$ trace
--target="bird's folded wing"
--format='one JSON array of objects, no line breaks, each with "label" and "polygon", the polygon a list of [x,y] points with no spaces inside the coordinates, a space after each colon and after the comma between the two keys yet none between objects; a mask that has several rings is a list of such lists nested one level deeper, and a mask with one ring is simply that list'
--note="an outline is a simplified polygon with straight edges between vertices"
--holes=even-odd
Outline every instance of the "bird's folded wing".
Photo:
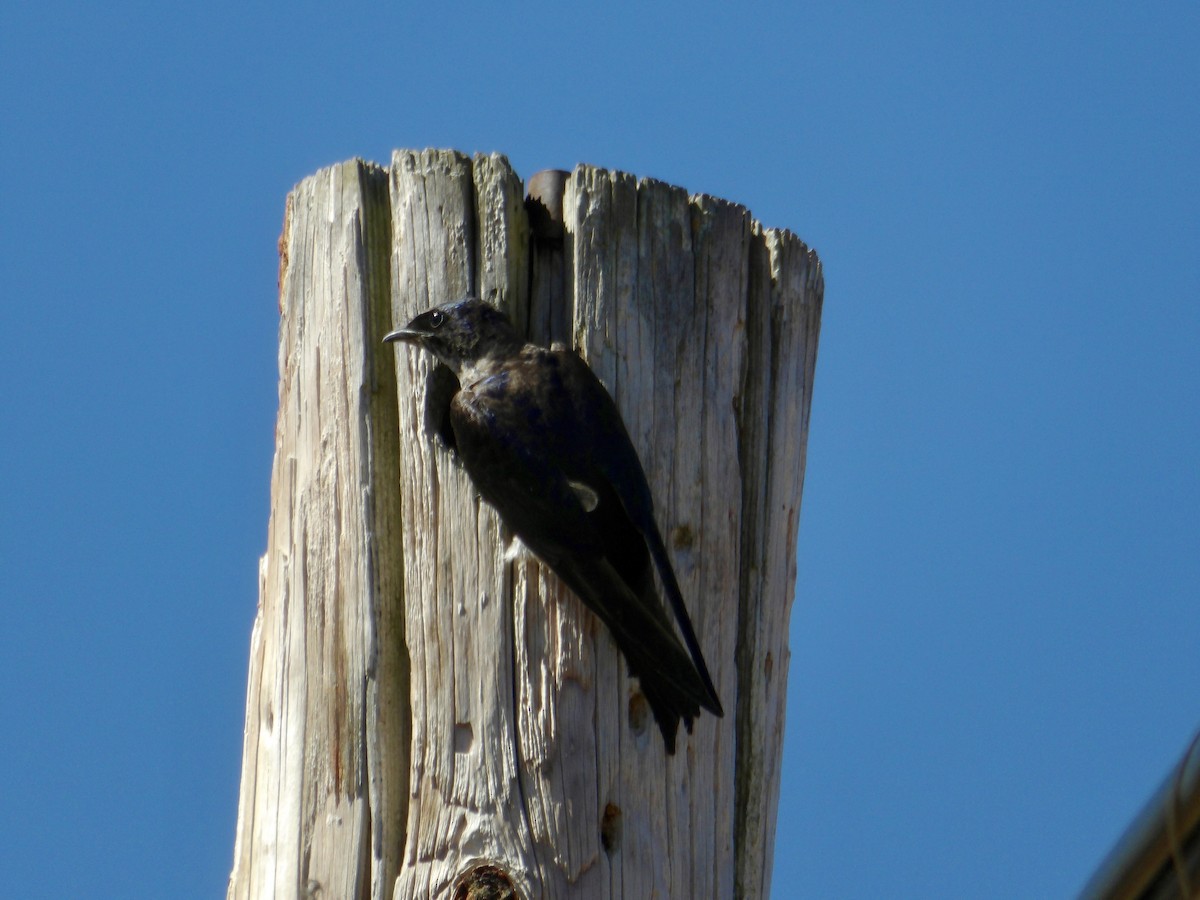
[{"label": "bird's folded wing", "polygon": [[511,402],[464,388],[453,400],[451,414],[459,454],[478,491],[526,546],[545,562],[608,627],[635,674],[667,680],[678,691],[703,706],[710,706],[706,688],[695,674],[691,659],[663,613],[656,597],[637,596],[606,557],[603,537],[598,534],[577,490],[554,459],[550,459],[536,433],[515,418]]}]

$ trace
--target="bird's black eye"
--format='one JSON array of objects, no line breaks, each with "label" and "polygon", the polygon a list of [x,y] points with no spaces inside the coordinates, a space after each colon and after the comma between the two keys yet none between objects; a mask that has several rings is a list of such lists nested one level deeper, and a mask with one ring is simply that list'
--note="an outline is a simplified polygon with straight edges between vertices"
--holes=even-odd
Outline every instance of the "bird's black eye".
[{"label": "bird's black eye", "polygon": [[440,311],[436,310],[431,313],[429,320],[430,326],[435,329],[438,328],[442,325],[445,318],[444,314]]}]

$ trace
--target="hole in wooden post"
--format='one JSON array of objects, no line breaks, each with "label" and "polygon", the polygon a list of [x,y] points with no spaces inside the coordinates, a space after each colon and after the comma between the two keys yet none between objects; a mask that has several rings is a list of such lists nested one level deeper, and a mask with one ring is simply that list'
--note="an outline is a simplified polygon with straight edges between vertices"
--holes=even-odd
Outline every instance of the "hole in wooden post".
[{"label": "hole in wooden post", "polygon": [[466,723],[457,723],[455,727],[454,736],[454,749],[456,753],[468,753],[472,747],[473,741],[473,726],[468,722]]},{"label": "hole in wooden post", "polygon": [[690,550],[694,548],[696,540],[695,534],[690,525],[684,524],[673,529],[671,533],[671,543],[675,549],[681,551]]},{"label": "hole in wooden post", "polygon": [[460,876],[453,895],[454,900],[514,900],[519,896],[509,876],[496,865],[479,865]]},{"label": "hole in wooden post", "polygon": [[640,736],[645,732],[649,715],[649,706],[644,694],[640,691],[636,691],[630,698],[628,708],[628,718],[630,726],[635,735]]},{"label": "hole in wooden post", "polygon": [[620,849],[622,833],[622,814],[620,808],[614,804],[608,803],[605,807],[601,824],[601,839],[604,850],[610,857]]}]

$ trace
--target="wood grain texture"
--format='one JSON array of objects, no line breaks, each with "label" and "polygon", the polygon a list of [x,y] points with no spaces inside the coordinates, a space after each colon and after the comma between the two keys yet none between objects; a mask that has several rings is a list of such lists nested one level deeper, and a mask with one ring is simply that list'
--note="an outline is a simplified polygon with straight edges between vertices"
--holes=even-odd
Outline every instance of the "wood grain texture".
[{"label": "wood grain texture", "polygon": [[[411,804],[403,868],[394,893],[397,898],[447,896],[459,878],[477,867],[498,862],[524,896],[539,896],[527,822],[521,811],[513,680],[513,638],[509,575],[497,515],[476,496],[464,471],[424,434],[424,386],[434,363],[431,356],[401,347],[396,353],[401,461],[403,539],[408,646],[413,670]],[[477,291],[482,271],[488,292],[501,301],[521,288],[509,278],[523,269],[506,261],[508,190],[520,201],[519,181],[503,179],[503,172],[481,173],[478,210],[471,160],[452,151],[401,152],[393,156],[391,186],[393,210],[393,321],[402,324],[433,304]]]},{"label": "wood grain texture", "polygon": [[[575,328],[591,365],[611,387],[648,473],[662,530],[719,694],[732,713],[737,690],[733,661],[737,627],[740,491],[736,449],[737,427],[732,402],[744,377],[745,343],[738,300],[744,298],[750,218],[744,209],[649,180],[638,182],[625,175],[580,168],[567,189],[567,233],[573,236]],[[626,830],[642,837],[612,857],[613,879],[628,896],[732,896],[735,822],[733,797],[736,748],[732,714],[722,720],[702,715],[684,753],[668,758],[656,738],[621,721],[621,754],[606,759],[607,800],[622,810]]]},{"label": "wood grain texture", "polygon": [[388,294],[389,208],[384,170],[353,161],[322,171],[299,185],[289,198],[281,249],[280,394],[267,551],[260,566],[260,601],[253,633],[235,859],[228,895],[239,898],[308,896],[319,888],[327,896],[358,897],[373,883],[387,885],[399,865],[398,854],[371,842],[371,833],[383,833],[403,799],[406,711],[401,658],[378,640],[399,638],[392,611],[399,592],[399,555],[390,536],[398,520],[398,487],[389,470],[394,464],[395,416],[391,361],[375,350],[387,319],[378,313]]},{"label": "wood grain texture", "polygon": [[[388,171],[353,163],[320,172],[292,193],[283,243],[280,410],[268,550],[252,647],[246,742],[232,897],[320,896],[453,897],[473,879],[506,882],[525,897],[756,897],[769,892],[788,666],[787,632],[795,581],[795,546],[823,284],[819,260],[791,233],[763,229],[741,206],[628,175],[580,165],[566,181],[561,235],[532,234],[519,179],[502,157],[398,150]],[[613,393],[651,480],[657,519],[727,715],[702,715],[671,757],[607,630],[543,565],[526,555],[505,561],[506,534],[452,455],[430,437],[426,405],[433,358],[408,347],[380,347],[378,337],[435,304],[471,292],[503,307],[542,344],[556,338],[574,344]]]},{"label": "wood grain texture", "polygon": [[823,292],[821,261],[793,233],[753,225],[750,244],[749,283],[746,323],[748,368],[745,384],[738,403],[740,426],[738,452],[743,488],[742,534],[743,564],[739,579],[739,605],[736,661],[739,692],[736,720],[739,751],[736,775],[737,866],[736,896],[768,896],[775,836],[789,660],[788,631],[796,579],[796,543]]}]

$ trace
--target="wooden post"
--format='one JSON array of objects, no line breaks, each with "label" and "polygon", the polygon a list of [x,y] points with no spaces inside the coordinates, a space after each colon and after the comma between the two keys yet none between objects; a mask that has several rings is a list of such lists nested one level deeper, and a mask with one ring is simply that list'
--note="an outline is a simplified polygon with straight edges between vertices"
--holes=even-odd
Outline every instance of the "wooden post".
[{"label": "wooden post", "polygon": [[[505,158],[398,150],[388,171],[359,161],[335,166],[302,182],[289,198],[281,249],[280,403],[268,544],[252,641],[243,772],[230,898],[307,897],[335,898],[502,897],[759,897],[769,893],[788,664],[787,631],[795,579],[796,536],[823,284],[819,260],[791,233],[762,228],[741,206],[590,166],[532,180],[530,202]],[[703,715],[669,757],[609,634],[573,595],[533,558],[504,561],[504,531],[455,460],[430,437],[425,394],[438,377],[429,355],[380,344],[383,333],[431,305],[469,293],[501,305],[538,341],[563,340],[576,346],[612,391],[651,479],[657,516],[727,715]]]}]

